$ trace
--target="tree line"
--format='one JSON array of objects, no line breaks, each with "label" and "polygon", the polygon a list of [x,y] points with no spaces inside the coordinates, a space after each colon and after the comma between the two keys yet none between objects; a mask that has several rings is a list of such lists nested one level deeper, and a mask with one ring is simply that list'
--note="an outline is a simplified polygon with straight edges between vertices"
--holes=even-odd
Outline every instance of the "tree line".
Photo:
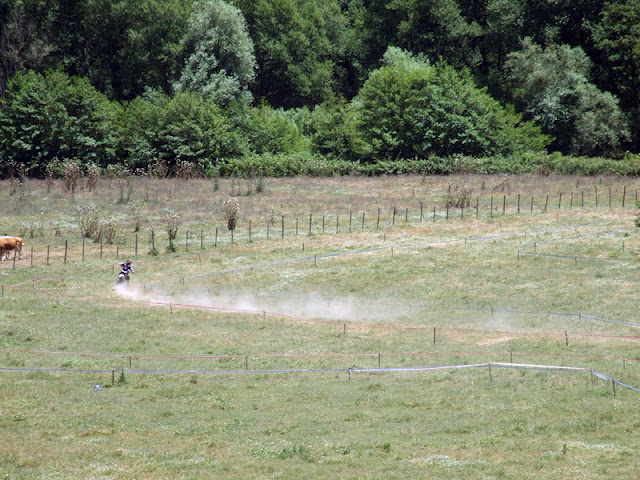
[{"label": "tree line", "polygon": [[104,168],[115,165],[132,171],[153,169],[173,174],[186,165],[200,174],[213,174],[231,160],[275,156],[293,162],[337,160],[361,165],[400,160],[415,162],[458,156],[516,158],[528,153],[558,152],[562,155],[619,158],[640,151],[640,0],[292,0],[0,0],[0,175],[23,171],[43,177],[49,164],[71,160]]}]

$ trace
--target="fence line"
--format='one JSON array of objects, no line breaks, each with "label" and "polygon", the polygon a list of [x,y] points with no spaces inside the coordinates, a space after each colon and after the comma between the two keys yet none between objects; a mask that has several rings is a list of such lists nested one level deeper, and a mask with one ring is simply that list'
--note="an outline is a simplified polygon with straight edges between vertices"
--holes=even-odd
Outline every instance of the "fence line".
[{"label": "fence line", "polygon": [[224,355],[155,355],[121,354],[76,352],[18,349],[6,348],[0,348],[0,352],[36,355],[86,357],[117,358],[127,360],[222,360],[276,358],[332,358],[345,357],[349,358],[360,357],[374,358],[393,357],[451,356],[508,356],[513,364],[513,357],[545,357],[588,360],[597,360],[613,362],[622,362],[624,366],[635,363],[640,363],[640,360],[623,358],[615,358],[598,356],[509,351],[473,351],[467,352],[455,351],[433,352],[379,352],[323,353],[319,354],[301,353],[286,354],[280,353],[269,354],[263,353]]},{"label": "fence line", "polygon": [[207,374],[226,375],[267,374],[326,373],[347,373],[350,382],[352,374],[359,373],[396,373],[400,372],[409,373],[438,371],[488,368],[489,378],[493,382],[492,368],[497,368],[531,370],[554,372],[581,373],[589,373],[592,379],[597,378],[610,382],[613,388],[613,396],[616,396],[616,384],[639,393],[640,389],[618,381],[612,377],[589,368],[545,365],[502,363],[487,362],[482,364],[414,367],[368,368],[303,369],[227,370],[151,370],[113,369],[109,370],[101,369],[82,369],[76,370],[72,369],[46,368],[0,367],[0,371],[13,372],[40,372],[63,373],[95,373],[112,375],[112,385],[115,383],[115,371],[131,373],[150,374]]},{"label": "fence line", "polygon": [[[419,202],[410,216],[410,208],[391,207],[381,216],[382,209],[378,208],[376,214],[365,211],[354,214],[352,210],[345,214],[320,215],[309,213],[308,229],[302,228],[305,216],[300,214],[289,217],[283,215],[277,216],[273,215],[262,221],[266,224],[262,237],[268,239],[272,237],[282,239],[293,236],[340,233],[361,230],[376,231],[383,227],[392,227],[397,223],[423,223],[429,221],[425,212],[429,210],[428,205],[423,202]],[[261,230],[254,218],[247,220],[247,230],[242,237],[238,232],[237,226],[243,223],[237,222],[235,228],[226,235],[220,235],[226,230],[215,226],[215,238],[208,234],[205,241],[204,229],[200,228],[200,235],[184,228],[184,239],[178,238],[161,240],[157,238],[158,234],[152,226],[144,249],[159,251],[167,247],[167,251],[175,251],[182,248],[188,252],[190,245],[193,250],[199,242],[201,251],[209,247],[217,248],[218,244],[229,243],[237,244],[242,238],[249,243],[260,237]],[[498,202],[494,202],[494,195],[490,195],[491,202],[487,201],[487,197],[483,197],[483,203],[478,195],[473,206],[470,201],[461,207],[444,206],[442,211],[433,206],[433,222],[439,219],[466,218],[464,211],[475,211],[475,218],[489,206],[490,211],[487,216],[492,219],[495,215],[520,214],[527,209],[520,209],[520,201],[517,202],[517,207],[509,207],[509,195],[502,195],[502,206],[498,206]],[[100,259],[107,257],[117,259],[141,255],[139,245],[140,235],[117,235],[117,241],[109,245],[94,241],[97,250],[92,255],[99,255]],[[626,207],[627,192],[625,188],[620,204],[622,208]],[[55,253],[51,255],[47,254],[48,263],[51,258],[65,257],[64,253]],[[280,224],[280,234],[270,234],[270,230],[275,229],[276,224]],[[559,194],[557,211],[563,208],[562,199],[563,194]],[[83,247],[82,254],[77,254],[78,259],[84,260],[88,254]],[[550,210],[547,205],[539,208],[539,213],[544,213]],[[349,219],[348,224],[340,224],[340,216]],[[58,248],[63,249],[66,240],[60,239]],[[534,197],[531,197],[531,207],[529,211],[533,213]],[[459,215],[451,214],[455,209],[459,210]],[[586,208],[583,199],[580,208]],[[565,210],[574,207],[570,204]],[[613,208],[610,199],[609,208]],[[398,214],[404,209],[404,215]],[[27,232],[21,232],[24,238]],[[135,236],[135,240],[127,241]],[[156,250],[156,244],[161,248]],[[45,256],[39,253],[35,256]],[[599,207],[597,201],[594,206]],[[276,223],[276,218],[281,221]],[[520,199],[520,193],[516,197]]]}]

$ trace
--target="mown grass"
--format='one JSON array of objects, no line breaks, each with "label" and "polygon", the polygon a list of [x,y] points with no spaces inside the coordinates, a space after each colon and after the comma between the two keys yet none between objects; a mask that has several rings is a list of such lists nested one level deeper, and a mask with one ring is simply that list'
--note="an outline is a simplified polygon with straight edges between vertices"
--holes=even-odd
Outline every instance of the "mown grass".
[{"label": "mown grass", "polygon": [[[0,310],[0,409],[0,467],[6,478],[361,478],[635,478],[640,473],[633,456],[638,445],[637,392],[592,377],[588,368],[640,388],[637,327],[616,322],[636,323],[639,237],[633,226],[634,203],[567,208],[515,212],[513,195],[541,198],[589,185],[633,192],[636,186],[626,179],[505,177],[389,178],[371,179],[268,179],[265,193],[241,196],[241,216],[272,222],[276,233],[267,238],[264,229],[214,242],[215,227],[222,228],[220,207],[232,187],[224,183],[214,192],[211,182],[144,181],[128,204],[117,203],[118,185],[104,181],[97,191],[74,196],[30,181],[21,202],[4,187],[0,195],[8,213],[1,229],[12,232],[39,214],[44,228],[27,237],[26,259],[0,264],[0,283],[5,287]],[[119,246],[120,259],[133,254],[130,207],[144,204],[145,219],[131,287],[125,295],[114,290],[116,249],[86,242],[84,262],[73,210],[80,202],[93,202],[107,215],[117,216],[128,243]],[[489,192],[510,188],[509,210],[444,217],[442,202],[449,181],[469,181]],[[165,207],[180,212],[183,221],[175,252],[148,256],[150,225],[158,226]],[[352,368],[449,366],[507,362],[584,367],[582,372],[476,368],[393,372],[348,372]],[[280,216],[293,217],[334,215],[323,235],[317,222],[311,235],[289,222],[282,237]],[[381,225],[336,228],[336,216],[347,218],[350,210],[374,215],[383,210]],[[420,201],[438,208],[437,220],[415,216]],[[186,251],[185,230],[206,230],[203,250],[196,235]],[[394,223],[390,213],[395,205],[401,213]],[[407,222],[403,205],[414,206]],[[46,265],[46,246],[55,253]],[[67,239],[67,263],[61,255]]]}]

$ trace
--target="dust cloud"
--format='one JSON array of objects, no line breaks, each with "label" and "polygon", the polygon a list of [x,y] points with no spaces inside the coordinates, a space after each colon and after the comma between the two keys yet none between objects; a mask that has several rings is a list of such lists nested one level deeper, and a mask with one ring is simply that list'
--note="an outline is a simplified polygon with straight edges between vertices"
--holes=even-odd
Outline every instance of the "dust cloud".
[{"label": "dust cloud", "polygon": [[388,304],[379,301],[375,303],[359,299],[353,296],[344,298],[327,298],[315,293],[293,296],[261,296],[246,292],[234,292],[194,290],[146,289],[136,285],[115,285],[115,291],[119,296],[137,302],[143,302],[152,305],[183,305],[212,308],[241,313],[260,313],[264,312],[306,318],[361,322],[395,319],[407,314],[409,310],[408,306]]}]

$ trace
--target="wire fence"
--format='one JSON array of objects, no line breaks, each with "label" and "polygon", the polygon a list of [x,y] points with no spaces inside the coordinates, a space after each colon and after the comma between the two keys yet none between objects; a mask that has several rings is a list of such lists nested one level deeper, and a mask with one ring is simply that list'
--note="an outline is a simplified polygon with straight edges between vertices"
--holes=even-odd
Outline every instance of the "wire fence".
[{"label": "wire fence", "polygon": [[[628,208],[638,204],[638,189],[631,194],[625,186],[622,192],[612,192],[610,187],[607,196],[595,186],[593,192],[580,191],[580,201],[574,201],[574,193],[557,195],[557,199],[547,194],[536,199],[533,195],[526,202],[521,194],[486,196],[466,199],[460,207],[434,205],[418,202],[410,207],[377,208],[377,210],[326,214],[315,213],[291,215],[271,215],[260,220],[238,218],[232,230],[226,225],[197,229],[179,228],[174,237],[168,234],[168,228],[151,227],[144,233],[140,231],[130,235],[118,233],[106,244],[102,236],[95,242],[81,235],[65,238],[57,233],[53,243],[35,249],[29,246],[23,254],[25,262],[14,261],[14,267],[44,263],[112,259],[117,260],[149,253],[158,254],[162,249],[169,252],[184,251],[200,251],[242,243],[248,244],[261,240],[307,237],[324,234],[334,234],[384,230],[399,224],[433,222],[458,218],[492,218],[496,216],[591,208]],[[24,227],[20,233],[27,242],[34,241],[35,232]],[[470,238],[466,241],[476,241],[484,238]]]},{"label": "wire fence", "polygon": [[346,373],[349,382],[354,374],[363,374],[420,373],[426,373],[446,370],[487,369],[490,381],[493,382],[493,369],[509,369],[532,370],[550,372],[585,373],[590,374],[592,382],[599,379],[611,384],[613,396],[617,396],[616,385],[640,393],[640,388],[635,387],[617,380],[612,377],[589,368],[547,365],[523,364],[490,362],[478,364],[412,367],[368,368],[301,369],[225,370],[158,370],[74,369],[52,368],[0,367],[0,371],[11,372],[37,372],[83,374],[111,374],[111,386],[115,384],[116,372],[121,372],[122,377],[126,374],[191,374],[239,375],[292,374],[325,374]]}]

